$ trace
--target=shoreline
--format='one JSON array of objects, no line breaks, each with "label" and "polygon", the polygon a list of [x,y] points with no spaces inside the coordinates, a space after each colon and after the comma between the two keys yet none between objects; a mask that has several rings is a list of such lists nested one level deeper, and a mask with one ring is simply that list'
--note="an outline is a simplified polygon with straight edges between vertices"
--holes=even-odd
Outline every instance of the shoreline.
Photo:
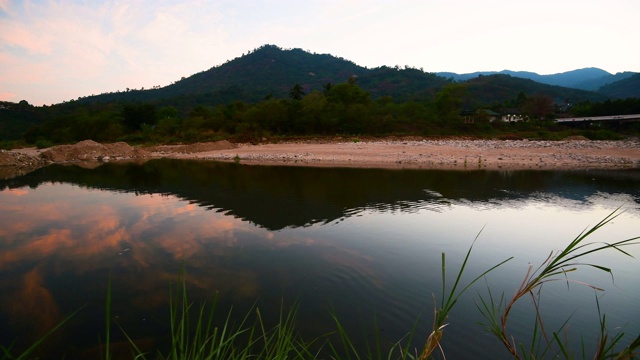
[{"label": "shoreline", "polygon": [[0,152],[0,178],[8,178],[22,175],[52,163],[71,164],[94,167],[106,162],[133,161],[144,161],[161,158],[232,162],[249,165],[405,169],[432,169],[468,171],[475,170],[543,170],[640,169],[640,138],[616,141],[578,140],[547,141],[537,140],[463,140],[457,139],[437,140],[410,138],[406,139],[388,138],[362,141],[358,140],[330,139],[251,144],[235,144],[225,141],[179,145],[168,145],[132,147],[125,143],[101,144],[88,140],[72,145],[61,145],[46,149],[26,148]]},{"label": "shoreline", "polygon": [[170,146],[151,152],[151,158],[191,159],[223,161],[251,165],[261,165],[372,168],[407,169],[511,170],[544,169],[554,170],[565,169],[613,169],[640,168],[640,142],[636,140],[612,141],[569,140],[565,141],[488,140],[377,140],[375,141],[337,142],[287,142],[271,144],[238,144],[235,148],[193,152],[172,152]]}]

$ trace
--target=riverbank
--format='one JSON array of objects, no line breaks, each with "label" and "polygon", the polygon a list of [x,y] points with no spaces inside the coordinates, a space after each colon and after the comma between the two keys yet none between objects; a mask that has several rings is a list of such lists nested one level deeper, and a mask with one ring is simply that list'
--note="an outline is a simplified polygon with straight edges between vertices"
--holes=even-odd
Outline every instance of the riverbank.
[{"label": "riverbank", "polygon": [[485,170],[564,169],[607,169],[640,168],[640,140],[634,139],[619,141],[594,141],[581,139],[557,141],[510,140],[473,140],[451,139],[438,140],[417,138],[355,139],[332,138],[252,144],[235,144],[225,141],[180,145],[167,145],[140,147],[132,147],[125,143],[101,144],[89,140],[72,145],[63,145],[41,150],[33,148],[4,151],[0,154],[0,175],[4,178],[20,175],[50,163],[101,162],[137,159],[144,160],[156,158],[195,159],[218,161],[237,162],[242,164],[335,167],[436,169]]},{"label": "riverbank", "polygon": [[170,146],[153,148],[149,156],[185,159],[195,159],[239,162],[245,164],[340,167],[443,169],[512,169],[543,169],[636,168],[640,167],[640,140],[612,141],[569,140],[563,141],[537,141],[521,140],[513,141],[491,140],[454,140],[396,139],[395,140],[349,141],[301,141],[266,144],[238,144],[232,148],[193,152],[175,152]]}]

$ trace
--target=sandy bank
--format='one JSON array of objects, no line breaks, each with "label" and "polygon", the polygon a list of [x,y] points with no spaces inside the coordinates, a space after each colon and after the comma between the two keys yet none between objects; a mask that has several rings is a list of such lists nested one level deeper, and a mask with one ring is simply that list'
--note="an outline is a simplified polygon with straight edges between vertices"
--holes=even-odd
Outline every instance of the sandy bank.
[{"label": "sandy bank", "polygon": [[100,162],[130,160],[143,161],[156,158],[195,159],[236,162],[245,164],[338,167],[396,168],[434,169],[489,170],[552,169],[605,169],[640,168],[640,140],[610,141],[570,140],[563,141],[495,140],[427,140],[411,138],[363,141],[325,140],[296,141],[258,144],[234,144],[224,141],[183,145],[167,145],[151,147],[132,147],[125,143],[101,144],[89,140],[72,145],[63,145],[41,150],[27,149],[0,152],[0,178],[7,178],[20,175],[51,163],[89,163],[98,166]]},{"label": "sandy bank", "polygon": [[547,169],[626,168],[640,168],[640,140],[614,141],[542,141],[446,140],[380,140],[382,141],[342,142],[290,142],[271,144],[240,144],[235,148],[186,153],[164,152],[151,152],[151,157],[162,157],[186,159],[199,159],[225,161],[238,161],[245,164],[344,167],[411,168],[438,169]]}]

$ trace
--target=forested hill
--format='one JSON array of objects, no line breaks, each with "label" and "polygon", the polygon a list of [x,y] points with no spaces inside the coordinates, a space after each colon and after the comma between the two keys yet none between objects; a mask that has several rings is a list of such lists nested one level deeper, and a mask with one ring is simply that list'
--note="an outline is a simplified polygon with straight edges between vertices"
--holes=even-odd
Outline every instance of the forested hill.
[{"label": "forested hill", "polygon": [[253,103],[269,98],[286,98],[292,86],[299,83],[307,94],[315,90],[322,91],[326,83],[337,84],[356,76],[359,85],[374,98],[389,96],[400,102],[427,95],[432,96],[434,92],[451,82],[442,77],[413,68],[384,67],[369,69],[357,65],[350,61],[332,55],[311,53],[298,49],[282,49],[274,45],[265,45],[257,49],[218,66],[182,79],[162,88],[142,90],[137,89],[86,97],[78,99],[82,102],[143,101],[183,102],[213,105],[239,101]]},{"label": "forested hill", "polygon": [[600,88],[598,92],[612,98],[626,98],[631,97],[636,98],[640,98],[640,73],[637,73],[632,76],[624,79],[604,86]]},{"label": "forested hill", "polygon": [[538,83],[532,80],[501,74],[480,76],[467,80],[464,84],[467,90],[467,94],[466,98],[472,101],[471,107],[475,107],[507,100],[517,98],[520,93],[531,95],[534,94],[542,94],[551,98],[556,104],[567,103],[572,103],[588,101],[603,101],[607,98],[599,93]]},{"label": "forested hill", "polygon": [[255,101],[262,100],[265,96],[286,97],[290,88],[295,84],[300,84],[309,92],[313,90],[320,90],[324,84],[342,82],[353,76],[361,76],[368,70],[347,60],[324,54],[311,54],[300,49],[284,50],[272,45],[266,45],[248,54],[230,61],[222,65],[181,80],[163,89],[162,96],[175,96],[185,94],[200,94],[214,91],[229,90],[241,91],[247,96],[246,101]]},{"label": "forested hill", "polygon": [[[370,69],[359,66],[352,62],[332,55],[311,53],[300,49],[282,49],[274,45],[265,45],[248,53],[205,71],[181,79],[166,87],[143,90],[136,89],[81,98],[80,103],[137,102],[150,102],[182,108],[194,106],[198,104],[211,106],[239,101],[253,103],[269,98],[288,98],[290,89],[296,84],[301,85],[304,92],[308,94],[315,90],[322,91],[327,83],[338,84],[355,77],[359,86],[370,94],[372,99],[388,96],[397,102],[433,100],[434,94],[454,81],[416,68],[384,67]],[[503,102],[522,92],[529,94],[545,94],[556,100],[570,99],[574,101],[602,100],[607,98],[589,91],[584,91],[543,84],[516,76],[480,76],[466,80],[477,97],[472,103],[491,104]]]}]

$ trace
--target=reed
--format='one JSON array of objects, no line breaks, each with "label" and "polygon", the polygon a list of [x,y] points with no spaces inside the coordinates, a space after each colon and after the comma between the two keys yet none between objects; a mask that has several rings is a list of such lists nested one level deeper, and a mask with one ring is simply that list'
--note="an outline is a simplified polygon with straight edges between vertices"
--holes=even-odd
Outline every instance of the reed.
[{"label": "reed", "polygon": [[446,262],[446,257],[445,252],[441,254],[442,289],[441,293],[440,308],[438,308],[434,295],[434,318],[432,326],[432,330],[427,339],[420,355],[421,360],[428,359],[437,347],[443,352],[441,345],[441,340],[444,334],[444,329],[447,325],[446,320],[461,296],[475,283],[482,278],[483,278],[490,272],[512,259],[511,257],[491,267],[476,277],[463,288],[458,291],[461,279],[470,257],[474,245],[483,230],[481,230],[476,237],[468,250],[451,288],[447,291]]},{"label": "reed", "polygon": [[[619,216],[621,212],[617,209],[594,226],[582,232],[575,238],[562,250],[550,253],[540,266],[535,269],[530,265],[520,285],[510,299],[505,298],[504,292],[496,302],[488,286],[488,296],[480,297],[480,302],[476,305],[487,322],[482,324],[490,333],[496,336],[515,359],[535,359],[542,358],[550,353],[558,354],[570,359],[566,343],[559,335],[568,323],[563,324],[560,330],[550,333],[546,329],[539,307],[542,286],[547,283],[561,281],[578,284],[592,288],[597,292],[605,291],[598,286],[569,278],[569,274],[574,272],[583,267],[591,267],[612,275],[612,269],[597,264],[581,261],[588,255],[607,250],[615,250],[626,256],[632,256],[622,248],[638,244],[639,236],[611,243],[592,242],[588,241],[588,237]],[[530,298],[534,307],[536,320],[530,345],[528,347],[517,341],[509,331],[509,317],[514,306],[525,298]],[[640,347],[640,337],[619,352],[614,351],[624,334],[610,335],[606,328],[606,317],[600,313],[599,303],[597,303],[600,316],[600,336],[593,359],[603,359],[607,358],[620,359],[631,358],[624,354],[631,354]]]}]

